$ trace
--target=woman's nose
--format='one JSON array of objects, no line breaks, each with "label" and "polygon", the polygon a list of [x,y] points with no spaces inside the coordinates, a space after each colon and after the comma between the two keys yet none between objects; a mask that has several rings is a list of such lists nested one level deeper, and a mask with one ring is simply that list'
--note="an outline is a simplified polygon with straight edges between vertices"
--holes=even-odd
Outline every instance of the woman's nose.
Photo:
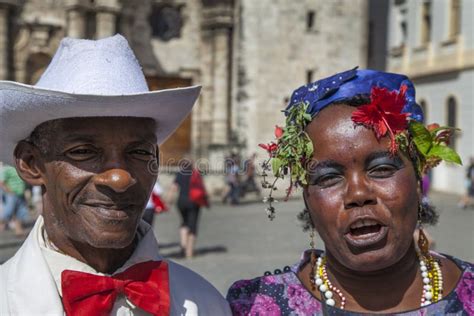
[{"label": "woman's nose", "polygon": [[128,171],[121,169],[111,169],[106,171],[95,176],[95,184],[100,186],[104,186],[108,187],[114,191],[118,193],[122,193],[132,186],[137,182]]},{"label": "woman's nose", "polygon": [[362,175],[354,174],[347,181],[347,188],[344,200],[345,209],[349,209],[355,207],[361,207],[365,205],[371,205],[376,204],[376,197],[373,192],[370,185],[369,180]]}]

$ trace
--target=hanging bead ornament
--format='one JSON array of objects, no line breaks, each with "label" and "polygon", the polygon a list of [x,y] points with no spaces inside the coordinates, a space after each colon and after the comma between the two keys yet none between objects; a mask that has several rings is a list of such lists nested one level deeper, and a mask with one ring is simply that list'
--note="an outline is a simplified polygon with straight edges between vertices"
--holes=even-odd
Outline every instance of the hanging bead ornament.
[{"label": "hanging bead ornament", "polygon": [[[439,263],[431,255],[425,256],[419,253],[419,258],[421,274],[423,285],[423,289],[420,307],[423,307],[429,305],[442,299],[443,291],[443,281],[442,272]],[[318,288],[321,293],[321,299],[325,300],[325,303],[330,306],[335,306],[334,293],[338,295],[340,303],[339,309],[344,309],[346,303],[346,299],[342,292],[331,283],[328,277],[326,266],[326,257],[323,253],[316,261],[316,266],[314,275],[314,283]]]},{"label": "hanging bead ornament", "polygon": [[442,298],[443,290],[443,279],[441,269],[439,264],[432,256],[424,257],[421,255],[419,255],[420,267],[423,284],[423,290],[420,307],[423,307],[438,301]]},{"label": "hanging bead ornament", "polygon": [[335,306],[335,301],[333,297],[335,292],[339,297],[341,302],[340,309],[344,309],[346,299],[340,290],[333,286],[329,280],[327,275],[326,266],[326,258],[323,254],[317,259],[316,266],[316,270],[315,283],[319,288],[322,294],[321,296],[325,301],[327,305],[331,306]]}]

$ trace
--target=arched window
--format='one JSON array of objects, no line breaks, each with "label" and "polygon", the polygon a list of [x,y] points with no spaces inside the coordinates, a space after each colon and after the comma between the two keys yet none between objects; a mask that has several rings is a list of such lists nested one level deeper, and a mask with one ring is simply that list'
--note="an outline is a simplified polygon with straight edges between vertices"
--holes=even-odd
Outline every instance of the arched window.
[{"label": "arched window", "polygon": [[[447,100],[447,125],[454,128],[457,128],[457,102],[455,98],[456,97],[450,96]],[[450,145],[449,145],[452,149],[456,149],[456,136],[457,136],[456,132],[453,132],[450,141]]]},{"label": "arched window", "polygon": [[431,0],[425,0],[422,4],[422,9],[421,30],[421,44],[427,44],[431,41],[432,19],[432,14],[431,10],[432,10]]},{"label": "arched window", "polygon": [[419,104],[422,110],[424,115],[423,116],[423,123],[426,123],[427,117],[427,105],[426,101],[422,99],[422,100],[419,101]]},{"label": "arched window", "polygon": [[459,0],[451,0],[450,5],[450,10],[449,31],[449,37],[450,39],[454,39],[460,33],[461,15],[461,1]]}]

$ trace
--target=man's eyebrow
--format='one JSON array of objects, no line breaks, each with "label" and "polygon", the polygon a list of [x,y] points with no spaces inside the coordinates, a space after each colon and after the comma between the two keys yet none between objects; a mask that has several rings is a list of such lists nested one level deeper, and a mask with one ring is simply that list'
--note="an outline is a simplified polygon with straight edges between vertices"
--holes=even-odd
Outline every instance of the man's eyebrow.
[{"label": "man's eyebrow", "polygon": [[[80,141],[93,143],[97,141],[97,137],[94,135],[84,135],[71,134],[64,137],[63,140],[69,142]],[[128,143],[149,143],[156,144],[157,139],[155,133],[152,133],[141,136],[135,138],[131,141]]]},{"label": "man's eyebrow", "polygon": [[79,141],[89,142],[91,143],[95,141],[96,139],[94,136],[90,135],[85,135],[69,134],[63,138],[63,140],[68,142]]}]

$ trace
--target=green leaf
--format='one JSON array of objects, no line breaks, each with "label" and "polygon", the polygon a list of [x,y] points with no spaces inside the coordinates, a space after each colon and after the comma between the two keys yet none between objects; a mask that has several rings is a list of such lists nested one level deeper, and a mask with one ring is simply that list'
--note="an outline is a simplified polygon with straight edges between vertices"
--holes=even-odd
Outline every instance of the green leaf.
[{"label": "green leaf", "polygon": [[419,151],[424,155],[426,155],[430,149],[433,144],[433,140],[431,135],[430,133],[423,124],[416,122],[412,121],[409,126],[410,132],[413,136],[413,140]]},{"label": "green leaf", "polygon": [[278,158],[274,157],[276,158],[272,158],[271,164],[272,162],[272,168],[273,174],[277,177],[279,176],[279,172],[282,165],[282,161]]},{"label": "green leaf", "polygon": [[456,163],[457,164],[462,165],[462,162],[459,156],[454,150],[449,147],[445,145],[439,144],[435,144],[431,149],[428,154],[428,156],[433,156],[438,157],[445,161],[450,162]]},{"label": "green leaf", "polygon": [[306,112],[303,116],[306,121],[311,121],[312,119],[311,115],[307,113]]},{"label": "green leaf", "polygon": [[306,147],[305,154],[306,152],[306,157],[311,157],[313,153],[313,145],[312,141],[308,141],[307,143],[306,141]]}]

